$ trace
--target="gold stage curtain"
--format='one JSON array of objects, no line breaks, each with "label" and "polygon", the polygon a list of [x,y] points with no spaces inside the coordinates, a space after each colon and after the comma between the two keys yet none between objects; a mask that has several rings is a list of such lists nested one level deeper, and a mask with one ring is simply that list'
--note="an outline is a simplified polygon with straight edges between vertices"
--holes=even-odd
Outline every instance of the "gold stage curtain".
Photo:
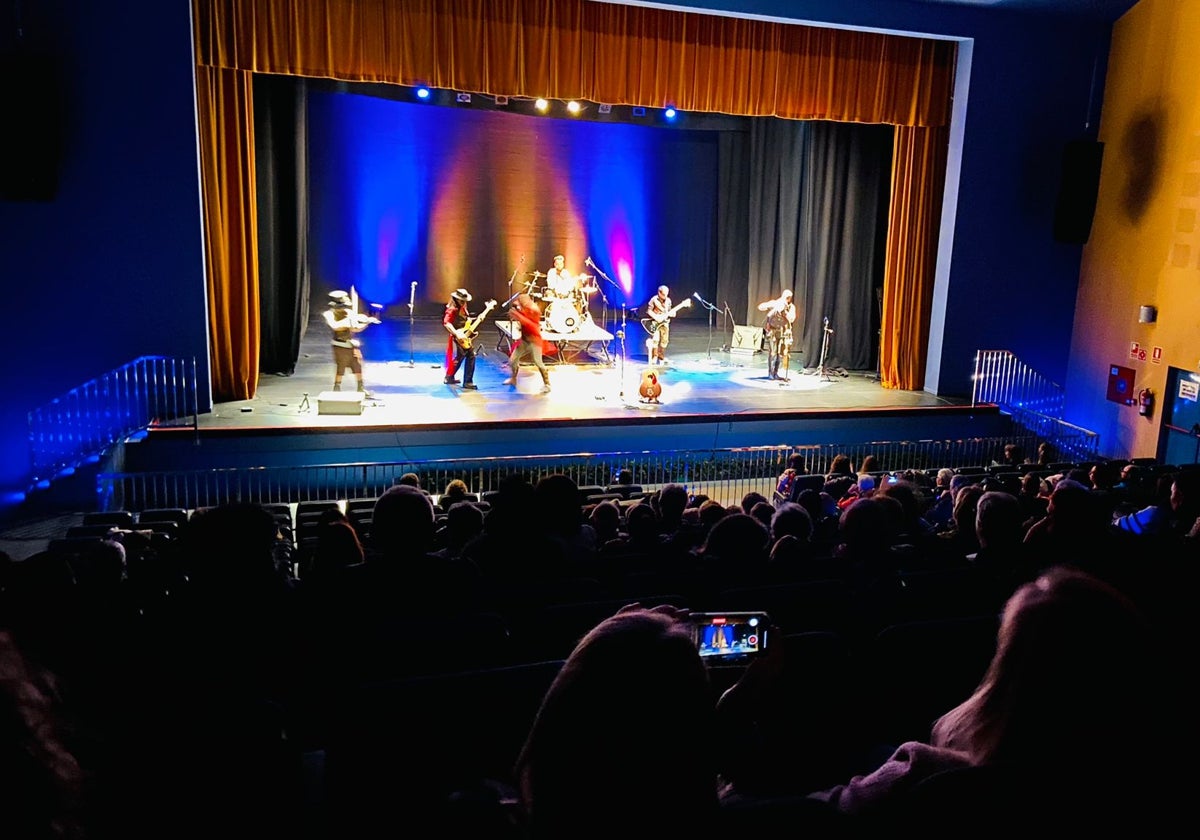
[{"label": "gold stage curtain", "polygon": [[894,138],[891,195],[885,266],[884,301],[882,306],[880,364],[881,382],[885,387],[912,390],[923,389],[932,304],[932,287],[937,256],[948,128],[928,128],[896,126]]},{"label": "gold stage curtain", "polygon": [[[567,99],[753,116],[877,123],[922,128],[948,125],[956,50],[953,42],[576,0],[195,0],[194,11],[197,62],[202,68],[435,87],[482,94]],[[239,161],[249,168],[222,166],[227,156],[201,150],[211,283],[230,299],[257,300],[257,289],[235,292],[229,286],[256,282],[256,272],[248,270],[254,244],[254,192],[251,154]],[[202,143],[251,134],[249,92],[239,108],[220,97],[200,95]],[[212,328],[229,327],[229,343],[213,337],[213,353],[232,352],[234,359],[213,358],[213,370],[239,370],[253,357],[257,367],[258,311],[251,307],[244,325],[224,324],[214,315]],[[925,206],[898,206],[894,194],[888,243],[927,239],[912,226],[933,216]],[[889,285],[917,283],[917,288],[885,289],[885,301],[932,296],[932,262],[927,277],[889,269]],[[916,142],[911,153],[931,156],[922,162],[910,161],[913,174],[942,170],[946,149]],[[930,191],[893,169],[893,182],[907,201],[922,202]],[[229,400],[234,379],[213,381],[215,397]],[[904,226],[907,240],[895,240],[896,214],[913,222]],[[244,218],[218,202],[237,195]],[[888,387],[915,387],[907,376],[883,380]],[[253,334],[253,350],[236,346],[239,337]],[[880,359],[883,371],[897,365],[886,354]],[[198,74],[198,84],[205,84],[212,72]]]},{"label": "gold stage curtain", "polygon": [[255,192],[252,74],[245,71],[199,66],[197,70],[197,95],[206,250],[211,372],[214,396],[219,401],[251,399],[256,393],[259,363],[260,331],[257,234]]}]

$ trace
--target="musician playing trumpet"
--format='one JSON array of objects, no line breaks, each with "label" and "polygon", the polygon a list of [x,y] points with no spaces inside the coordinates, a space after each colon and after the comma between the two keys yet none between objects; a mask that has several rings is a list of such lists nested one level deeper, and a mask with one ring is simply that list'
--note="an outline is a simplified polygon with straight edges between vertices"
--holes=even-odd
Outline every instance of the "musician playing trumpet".
[{"label": "musician playing trumpet", "polygon": [[786,372],[790,358],[790,349],[793,340],[792,327],[796,320],[797,312],[793,299],[793,292],[789,289],[784,289],[779,297],[758,304],[757,309],[767,313],[764,325],[764,338],[767,345],[769,378],[773,380],[781,378],[779,372],[781,364]]},{"label": "musician playing trumpet", "polygon": [[365,389],[363,371],[363,359],[359,340],[353,337],[372,324],[380,323],[379,318],[358,314],[355,300],[346,291],[334,291],[329,293],[329,307],[323,314],[323,319],[332,332],[331,343],[335,367],[333,390],[340,390],[344,372],[349,369],[356,378],[358,391],[369,397]]}]

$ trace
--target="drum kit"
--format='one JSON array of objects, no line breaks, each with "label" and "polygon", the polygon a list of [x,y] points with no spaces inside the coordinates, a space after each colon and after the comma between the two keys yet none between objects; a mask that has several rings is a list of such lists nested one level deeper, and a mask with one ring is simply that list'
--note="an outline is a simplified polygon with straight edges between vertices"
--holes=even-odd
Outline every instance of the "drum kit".
[{"label": "drum kit", "polygon": [[593,275],[577,275],[572,283],[559,285],[556,289],[549,285],[538,288],[538,281],[549,277],[545,273],[534,271],[526,275],[533,279],[526,281],[524,290],[537,302],[542,314],[545,330],[560,334],[571,334],[579,331],[591,318],[589,307],[590,296],[600,291]]}]

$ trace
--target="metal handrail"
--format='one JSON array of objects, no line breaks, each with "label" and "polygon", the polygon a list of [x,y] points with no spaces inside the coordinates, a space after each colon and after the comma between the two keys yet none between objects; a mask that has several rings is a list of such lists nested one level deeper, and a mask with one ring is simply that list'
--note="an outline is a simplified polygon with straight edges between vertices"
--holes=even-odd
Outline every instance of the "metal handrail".
[{"label": "metal handrail", "polygon": [[55,478],[99,458],[112,446],[155,423],[189,417],[194,428],[198,428],[198,386],[196,361],[162,356],[142,356],[71,389],[28,413],[32,486],[45,486]]},{"label": "metal handrail", "polygon": [[549,474],[567,474],[581,487],[604,487],[614,483],[620,469],[631,469],[634,483],[650,491],[669,483],[683,483],[693,495],[706,495],[725,504],[738,504],[749,492],[758,492],[770,499],[777,480],[792,453],[803,455],[810,473],[825,474],[835,455],[846,454],[857,468],[867,455],[874,455],[885,471],[926,470],[941,468],[984,468],[1002,458],[1005,443],[1016,443],[1032,453],[1039,442],[1032,436],[1017,436],[936,440],[806,444],[677,451],[639,451],[343,463],[336,464],[215,468],[191,470],[101,473],[97,478],[100,509],[139,511],[154,508],[196,508],[233,501],[273,504],[317,500],[338,500],[377,497],[406,472],[416,473],[425,488],[437,494],[453,479],[462,479],[475,494],[498,489],[507,477],[520,476],[534,482]]}]

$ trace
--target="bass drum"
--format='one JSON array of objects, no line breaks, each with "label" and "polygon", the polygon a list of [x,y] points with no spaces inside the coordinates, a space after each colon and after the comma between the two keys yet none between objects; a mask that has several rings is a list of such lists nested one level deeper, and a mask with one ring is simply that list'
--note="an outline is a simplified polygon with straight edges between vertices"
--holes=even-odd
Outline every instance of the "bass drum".
[{"label": "bass drum", "polygon": [[547,325],[552,332],[562,334],[570,334],[579,330],[582,323],[582,317],[571,299],[559,299],[551,302],[546,310],[545,316]]}]

